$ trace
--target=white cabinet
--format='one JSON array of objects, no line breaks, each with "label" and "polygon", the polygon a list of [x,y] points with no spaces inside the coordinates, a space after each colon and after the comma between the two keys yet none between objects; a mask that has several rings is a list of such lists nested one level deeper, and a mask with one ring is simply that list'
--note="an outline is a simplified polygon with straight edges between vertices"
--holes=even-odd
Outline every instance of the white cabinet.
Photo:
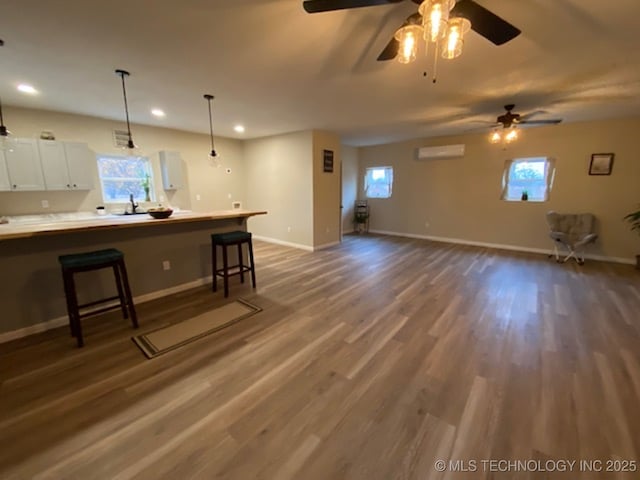
[{"label": "white cabinet", "polygon": [[45,190],[45,184],[39,154],[37,141],[35,139],[17,138],[12,140],[11,149],[5,151],[8,172],[12,191],[40,191]]},{"label": "white cabinet", "polygon": [[93,155],[86,144],[74,142],[64,142],[45,140],[39,140],[38,144],[46,188],[48,190],[88,190],[92,188],[93,168]]},{"label": "white cabinet", "polygon": [[163,186],[165,190],[176,190],[184,187],[184,180],[182,166],[182,161],[179,152],[161,151],[159,155],[163,182]]},{"label": "white cabinet", "polygon": [[64,142],[64,146],[71,188],[79,190],[89,190],[93,188],[94,173],[97,166],[95,153],[90,149],[86,143],[74,142]]},{"label": "white cabinet", "polygon": [[11,191],[11,185],[8,174],[6,160],[5,156],[4,151],[0,150],[0,191]]}]

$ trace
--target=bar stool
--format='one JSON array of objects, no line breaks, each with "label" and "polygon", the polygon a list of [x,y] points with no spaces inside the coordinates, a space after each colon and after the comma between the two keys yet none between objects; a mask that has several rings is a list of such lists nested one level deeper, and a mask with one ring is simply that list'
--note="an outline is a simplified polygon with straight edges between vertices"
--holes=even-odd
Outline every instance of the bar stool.
[{"label": "bar stool", "polygon": [[[213,284],[212,288],[213,292],[217,292],[217,276],[223,277],[224,283],[224,296],[228,297],[229,292],[228,281],[229,277],[235,275],[240,275],[241,283],[244,283],[244,272],[251,272],[252,286],[256,287],[254,260],[252,244],[252,233],[243,231],[233,231],[233,232],[214,234],[211,235],[212,245],[212,264]],[[237,246],[238,256],[238,264],[229,266],[227,247]],[[217,246],[222,247],[223,264],[223,268],[217,269]],[[248,247],[249,265],[245,266],[243,263],[243,256],[242,245],[246,243]],[[237,269],[237,271],[230,272],[230,269]]]},{"label": "bar stool", "polygon": [[[137,318],[128,280],[123,253],[116,249],[106,249],[97,251],[59,256],[58,260],[61,264],[71,335],[77,339],[78,348],[84,345],[80,319],[105,312],[114,309],[120,308],[125,319],[130,317],[134,328],[138,328]],[[74,278],[75,273],[97,270],[104,268],[113,268],[118,295],[80,305],[78,303]],[[119,299],[119,304],[108,306],[81,314],[80,309],[98,305]]]}]

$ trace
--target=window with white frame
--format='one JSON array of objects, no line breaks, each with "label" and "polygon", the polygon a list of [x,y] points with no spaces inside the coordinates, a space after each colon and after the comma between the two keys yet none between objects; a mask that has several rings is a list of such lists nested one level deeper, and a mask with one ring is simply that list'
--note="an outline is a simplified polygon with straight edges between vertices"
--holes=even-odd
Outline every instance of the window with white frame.
[{"label": "window with white frame", "polygon": [[97,159],[98,165],[98,169],[102,190],[103,199],[105,203],[117,203],[128,202],[131,194],[138,201],[144,201],[146,196],[145,185],[149,191],[149,197],[151,201],[155,201],[152,185],[152,169],[148,158],[144,157],[121,156],[107,155],[98,155]]},{"label": "window with white frame", "polygon": [[555,170],[554,161],[546,157],[531,157],[529,158],[519,158],[506,161],[503,176],[503,180],[502,199],[509,201],[522,201],[522,200],[543,202],[548,200],[554,178]]},{"label": "window with white frame", "polygon": [[393,173],[393,167],[373,167],[366,169],[364,187],[365,193],[367,198],[388,198],[392,196]]}]

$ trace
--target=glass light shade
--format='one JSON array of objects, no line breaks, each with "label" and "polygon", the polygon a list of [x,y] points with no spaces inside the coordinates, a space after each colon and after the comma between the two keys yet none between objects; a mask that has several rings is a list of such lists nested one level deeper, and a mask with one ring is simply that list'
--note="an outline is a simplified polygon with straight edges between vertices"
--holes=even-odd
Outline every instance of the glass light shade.
[{"label": "glass light shade", "polygon": [[13,143],[10,137],[6,136],[2,135],[4,136],[0,136],[0,151],[13,151]]},{"label": "glass light shade", "polygon": [[456,0],[425,0],[419,7],[419,12],[423,19],[424,35],[424,39],[431,42],[436,42],[444,38],[446,34],[450,10],[454,7]]},{"label": "glass light shade", "polygon": [[499,131],[495,130],[490,134],[489,139],[490,143],[495,144],[500,143],[500,142],[502,139],[502,137]]},{"label": "glass light shade", "polygon": [[471,24],[469,20],[461,17],[457,17],[449,20],[447,31],[446,40],[443,46],[442,53],[442,57],[446,59],[452,59],[461,55],[464,41],[464,35],[470,30]]},{"label": "glass light shade", "polygon": [[509,129],[509,132],[505,135],[504,139],[506,143],[510,143],[518,139],[519,134],[517,128],[514,126]]},{"label": "glass light shade", "polygon": [[397,58],[400,63],[406,64],[415,60],[416,58],[419,42],[422,32],[422,27],[418,25],[406,25],[398,30],[395,35],[396,40],[400,43]]}]

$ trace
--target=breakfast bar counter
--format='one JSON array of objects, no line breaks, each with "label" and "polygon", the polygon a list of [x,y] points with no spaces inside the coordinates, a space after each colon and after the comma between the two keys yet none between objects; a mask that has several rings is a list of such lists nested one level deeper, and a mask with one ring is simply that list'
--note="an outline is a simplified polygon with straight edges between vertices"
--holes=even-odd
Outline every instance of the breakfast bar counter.
[{"label": "breakfast bar counter", "polygon": [[[3,311],[0,317],[0,343],[28,334],[67,324],[65,296],[58,256],[114,248],[124,252],[131,289],[136,303],[164,296],[201,285],[211,285],[211,234],[239,230],[250,231],[251,217],[268,213],[264,211],[240,210],[204,212],[177,211],[165,219],[155,219],[146,214],[126,215],[100,215],[90,212],[83,214],[55,214],[38,217],[9,217],[9,223],[0,224],[0,302]],[[84,272],[77,282],[79,302],[85,303],[114,294],[114,284],[111,272]],[[144,318],[140,318],[140,325],[144,326]]]},{"label": "breakfast bar counter", "polygon": [[46,235],[61,234],[76,232],[98,231],[115,229],[157,226],[163,224],[171,224],[193,222],[205,222],[217,220],[236,219],[240,222],[251,216],[267,214],[267,211],[233,210],[222,210],[204,213],[188,212],[175,212],[169,217],[165,219],[156,219],[146,214],[124,215],[95,215],[89,218],[62,220],[42,220],[31,223],[9,223],[0,225],[0,241]]}]

